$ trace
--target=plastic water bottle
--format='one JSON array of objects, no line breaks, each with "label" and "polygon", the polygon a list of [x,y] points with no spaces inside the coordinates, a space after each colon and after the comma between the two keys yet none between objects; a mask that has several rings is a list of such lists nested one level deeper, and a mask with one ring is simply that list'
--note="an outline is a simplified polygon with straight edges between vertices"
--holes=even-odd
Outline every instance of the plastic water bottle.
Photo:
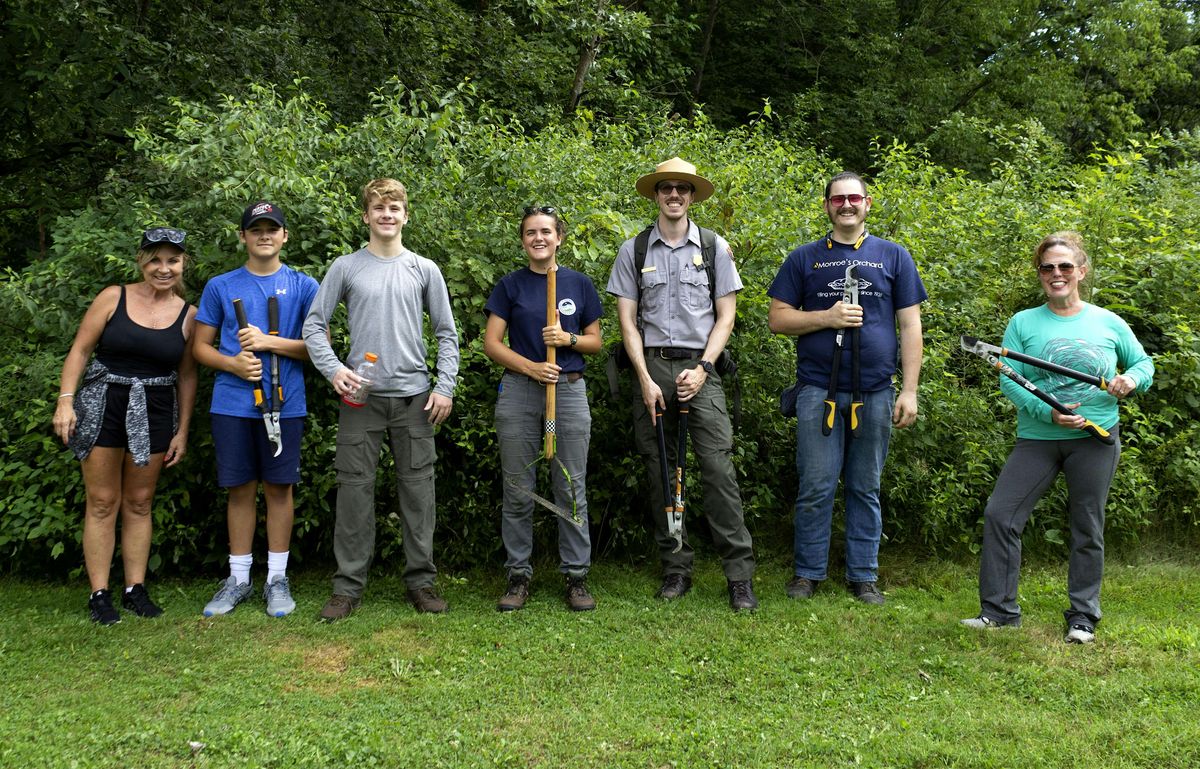
[{"label": "plastic water bottle", "polygon": [[365,360],[357,367],[354,373],[364,380],[358,388],[342,397],[343,402],[352,407],[360,408],[365,405],[368,396],[368,392],[373,380],[375,364],[379,357],[374,353],[367,352],[365,356]]}]

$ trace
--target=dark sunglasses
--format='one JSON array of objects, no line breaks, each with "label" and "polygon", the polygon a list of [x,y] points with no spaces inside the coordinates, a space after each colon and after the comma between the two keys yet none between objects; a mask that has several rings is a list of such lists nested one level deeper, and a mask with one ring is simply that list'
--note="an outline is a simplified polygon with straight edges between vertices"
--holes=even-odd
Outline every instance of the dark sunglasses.
[{"label": "dark sunglasses", "polygon": [[1050,275],[1054,273],[1056,269],[1063,275],[1072,275],[1077,266],[1072,262],[1064,262],[1060,263],[1044,263],[1039,265],[1038,270],[1041,275]]},{"label": "dark sunglasses", "polygon": [[673,192],[680,194],[680,195],[692,193],[694,189],[692,185],[687,183],[678,183],[664,182],[656,186],[656,191],[670,194]]},{"label": "dark sunglasses", "polygon": [[523,211],[523,216],[528,217],[539,214],[542,214],[552,216],[557,216],[557,209],[552,206],[526,206]]},{"label": "dark sunglasses", "polygon": [[827,199],[830,204],[836,207],[840,207],[848,202],[851,206],[857,206],[862,204],[867,196],[860,194],[852,194],[848,195],[832,195]]}]

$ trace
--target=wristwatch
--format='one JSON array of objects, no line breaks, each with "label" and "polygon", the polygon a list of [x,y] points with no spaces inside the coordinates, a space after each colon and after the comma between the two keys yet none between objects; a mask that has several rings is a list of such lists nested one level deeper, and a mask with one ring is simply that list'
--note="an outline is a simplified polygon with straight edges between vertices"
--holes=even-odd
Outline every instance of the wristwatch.
[{"label": "wristwatch", "polygon": [[709,376],[713,375],[715,371],[713,363],[700,358],[699,365],[705,372]]},{"label": "wristwatch", "polygon": [[578,340],[576,334],[572,333],[570,335],[570,346],[573,347],[575,346]]}]

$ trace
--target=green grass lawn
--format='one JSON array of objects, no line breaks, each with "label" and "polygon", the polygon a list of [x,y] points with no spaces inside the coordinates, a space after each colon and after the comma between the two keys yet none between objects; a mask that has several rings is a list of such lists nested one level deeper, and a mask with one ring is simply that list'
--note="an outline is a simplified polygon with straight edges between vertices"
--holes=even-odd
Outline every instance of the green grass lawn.
[{"label": "green grass lawn", "polygon": [[1200,566],[1179,557],[1110,564],[1103,589],[1106,614],[1093,647],[1064,645],[1065,567],[1027,567],[1022,580],[1023,629],[980,632],[957,627],[957,620],[977,612],[975,564],[909,560],[884,551],[885,608],[860,605],[832,580],[810,602],[790,602],[782,592],[789,573],[780,558],[761,567],[755,583],[762,607],[755,615],[729,612],[723,580],[712,558],[703,558],[692,594],[669,606],[653,601],[656,573],[603,563],[591,575],[598,611],[577,616],[564,609],[559,578],[543,567],[526,610],[502,616],[493,609],[503,584],[500,569],[441,578],[452,609],[446,616],[417,616],[406,603],[398,577],[376,576],[358,613],[335,626],[315,622],[330,585],[326,572],[293,575],[298,611],[284,620],[266,617],[259,596],[224,619],[199,616],[218,581],[164,581],[150,586],[166,616],[98,628],[86,618],[83,580],[64,586],[3,578],[4,613],[0,623],[0,670],[4,691],[0,730],[0,767],[476,767],[706,767],[835,766],[908,767],[1194,767],[1200,765]]}]

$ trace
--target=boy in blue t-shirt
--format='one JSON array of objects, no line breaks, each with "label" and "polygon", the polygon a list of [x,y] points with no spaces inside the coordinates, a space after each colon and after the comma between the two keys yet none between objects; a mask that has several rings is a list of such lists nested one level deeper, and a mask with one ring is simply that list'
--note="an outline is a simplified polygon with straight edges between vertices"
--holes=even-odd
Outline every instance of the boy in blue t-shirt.
[{"label": "boy in blue t-shirt", "polygon": [[[252,545],[256,526],[256,494],[261,480],[267,509],[268,573],[263,593],[268,616],[283,617],[295,610],[286,573],[294,514],[293,487],[299,480],[299,457],[306,406],[302,363],[309,358],[300,330],[319,286],[315,280],[282,264],[279,253],[289,237],[282,210],[267,201],[259,201],[244,209],[238,239],[245,245],[248,257],[245,266],[210,279],[203,292],[196,320],[194,358],[217,371],[210,410],[219,485],[229,491],[227,515],[230,544],[230,575],[202,612],[209,617],[228,613],[251,594]],[[277,328],[270,328],[268,307],[272,298],[278,306]],[[240,330],[234,300],[240,300],[248,326]],[[261,409],[256,389],[262,391]],[[213,347],[219,333],[219,347]]]}]

